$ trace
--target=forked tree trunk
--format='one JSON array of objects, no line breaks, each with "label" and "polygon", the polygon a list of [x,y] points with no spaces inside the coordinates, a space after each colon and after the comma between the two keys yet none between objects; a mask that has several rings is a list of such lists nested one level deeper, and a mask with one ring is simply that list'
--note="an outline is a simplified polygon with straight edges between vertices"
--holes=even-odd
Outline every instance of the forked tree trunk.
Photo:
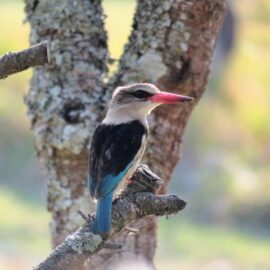
[{"label": "forked tree trunk", "polygon": [[[80,210],[85,213],[94,211],[86,186],[89,140],[94,129],[104,116],[107,103],[115,86],[135,82],[153,82],[163,90],[189,95],[199,100],[205,88],[215,42],[224,16],[224,0],[139,0],[134,18],[133,28],[121,59],[118,71],[112,78],[108,77],[108,64],[109,60],[106,32],[104,28],[104,16],[100,0],[25,0],[27,18],[31,26],[31,44],[45,40],[49,41],[51,65],[35,69],[31,83],[31,87],[26,99],[29,115],[35,136],[36,146],[44,177],[47,183],[48,209],[52,214],[51,231],[53,247],[59,244],[67,234],[76,229],[83,221],[76,211]],[[152,170],[165,179],[169,179],[178,160],[182,136],[189,116],[194,105],[189,103],[181,106],[159,108],[149,117],[151,133],[151,137],[144,160]],[[140,233],[133,236],[122,234],[117,236],[117,241],[125,244],[122,251],[102,250],[91,258],[90,269],[105,269],[124,254],[125,258],[130,257],[141,257],[152,263],[156,245],[156,222],[154,218],[147,218],[132,225],[140,227]],[[166,192],[167,182],[162,191]]]}]

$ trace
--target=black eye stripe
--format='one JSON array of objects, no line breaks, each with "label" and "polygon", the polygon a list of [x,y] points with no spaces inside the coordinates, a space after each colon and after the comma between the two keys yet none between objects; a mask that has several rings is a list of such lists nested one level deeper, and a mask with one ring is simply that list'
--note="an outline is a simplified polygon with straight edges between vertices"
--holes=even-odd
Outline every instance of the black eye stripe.
[{"label": "black eye stripe", "polygon": [[153,94],[143,90],[139,89],[132,93],[133,96],[140,99],[143,99],[153,96]]}]

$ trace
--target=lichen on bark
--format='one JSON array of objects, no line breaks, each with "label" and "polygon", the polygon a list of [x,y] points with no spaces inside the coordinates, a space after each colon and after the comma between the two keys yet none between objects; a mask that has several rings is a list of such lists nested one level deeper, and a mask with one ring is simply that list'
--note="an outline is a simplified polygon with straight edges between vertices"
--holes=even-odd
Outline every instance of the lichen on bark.
[{"label": "lichen on bark", "polygon": [[[98,250],[105,249],[124,252],[124,250],[121,243],[115,243],[109,240],[111,237],[127,227],[124,227],[133,220],[137,220],[149,215],[169,215],[174,214],[180,211],[185,207],[186,203],[176,195],[156,195],[157,191],[163,183],[163,180],[151,171],[148,166],[143,165],[139,165],[135,173],[132,178],[132,183],[126,186],[121,195],[114,199],[112,209],[112,226],[109,235],[97,235],[92,232],[94,216],[89,218],[85,217],[85,223],[77,230],[73,233],[67,236],[65,240],[57,247],[50,254],[44,261],[34,268],[36,270],[65,270],[82,269],[78,267],[88,259],[91,263],[95,257],[93,256]],[[103,261],[102,264],[96,264],[90,269],[107,268],[113,269],[111,265]],[[140,234],[137,230],[136,234]]]},{"label": "lichen on bark", "polygon": [[[78,208],[86,213],[94,209],[87,203],[90,199],[86,190],[87,167],[89,138],[105,114],[106,106],[114,87],[128,83],[145,81],[155,83],[162,89],[192,96],[199,100],[205,88],[215,42],[225,12],[224,0],[207,0],[203,1],[187,0],[138,0],[131,33],[120,61],[119,68],[114,77],[108,78],[108,68],[109,56],[107,46],[107,36],[104,27],[104,16],[100,0],[60,0],[56,1],[44,0],[25,0],[27,19],[31,26],[31,43],[37,43],[45,39],[49,41],[51,54],[51,66],[38,68],[34,72],[29,93],[26,98],[28,113],[34,131],[37,151],[47,185],[48,197],[48,208],[53,217],[51,225],[53,245],[59,244],[73,229],[77,228],[80,221],[75,215]],[[179,157],[181,139],[194,103],[168,109],[159,107],[149,118],[151,134],[144,160],[157,173],[164,179],[169,179]],[[115,240],[123,243],[127,250],[126,257],[142,257],[152,263],[156,244],[155,232],[156,228],[155,218],[149,217],[132,225],[140,228],[140,235],[128,236],[120,233]],[[90,268],[109,258],[111,262],[122,257],[120,252],[101,250],[91,261]],[[161,191],[166,193],[167,181]]]},{"label": "lichen on bark", "polygon": [[28,113],[35,135],[36,147],[41,163],[44,176],[47,182],[48,200],[48,208],[53,214],[51,225],[53,244],[59,243],[67,233],[77,228],[82,222],[75,213],[79,207],[86,212],[94,209],[89,202],[89,196],[85,188],[85,184],[87,172],[87,149],[90,136],[104,111],[105,101],[100,99],[104,91],[103,79],[107,77],[108,70],[107,65],[108,53],[106,40],[107,36],[103,24],[103,11],[99,1],[89,1],[85,0],[71,1],[60,0],[56,2],[43,0],[35,1],[26,0],[26,9],[27,19],[31,25],[30,42],[34,43],[44,40],[48,40],[50,49],[51,66],[38,68],[34,72],[31,82],[31,87],[26,99],[28,107]]}]

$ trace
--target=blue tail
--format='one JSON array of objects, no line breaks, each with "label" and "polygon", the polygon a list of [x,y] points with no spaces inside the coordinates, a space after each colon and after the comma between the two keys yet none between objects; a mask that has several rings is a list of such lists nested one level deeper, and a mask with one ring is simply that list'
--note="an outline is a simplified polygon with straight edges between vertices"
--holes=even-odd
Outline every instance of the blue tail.
[{"label": "blue tail", "polygon": [[111,212],[112,204],[113,192],[109,192],[104,198],[99,198],[97,204],[96,218],[95,219],[93,229],[94,234],[100,234],[109,233],[111,226]]}]

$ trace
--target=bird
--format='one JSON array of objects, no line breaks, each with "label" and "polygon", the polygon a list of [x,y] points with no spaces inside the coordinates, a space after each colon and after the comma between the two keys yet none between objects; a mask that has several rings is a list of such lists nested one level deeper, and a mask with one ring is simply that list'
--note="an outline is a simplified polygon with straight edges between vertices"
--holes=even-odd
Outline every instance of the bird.
[{"label": "bird", "polygon": [[152,110],[162,104],[173,104],[194,100],[191,97],[160,91],[158,87],[153,84],[147,83],[137,83],[118,87],[114,91],[112,97],[107,113],[104,119],[94,132],[90,146],[88,184],[89,192],[93,199],[97,200],[97,205],[96,214],[93,226],[93,234],[105,235],[109,233],[111,228],[111,211],[113,198],[125,183],[130,180],[143,156],[149,134],[149,129],[146,117],[150,114]]}]

